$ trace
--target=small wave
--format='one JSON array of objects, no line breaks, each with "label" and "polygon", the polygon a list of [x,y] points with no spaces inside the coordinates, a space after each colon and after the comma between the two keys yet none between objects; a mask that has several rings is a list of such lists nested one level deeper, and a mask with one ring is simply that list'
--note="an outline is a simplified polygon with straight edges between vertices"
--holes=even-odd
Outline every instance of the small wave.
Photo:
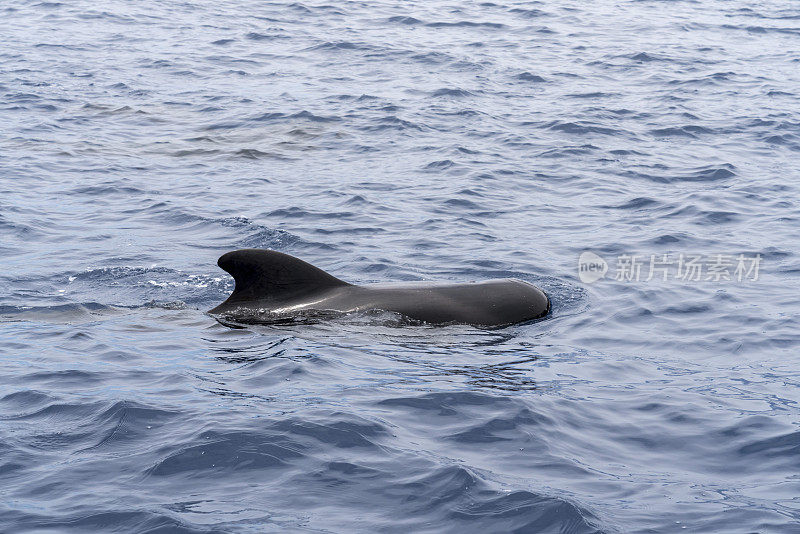
[{"label": "small wave", "polygon": [[563,532],[568,524],[569,531],[575,533],[598,534],[603,531],[597,526],[598,520],[592,513],[566,500],[534,494],[528,491],[520,490],[514,492],[484,498],[463,509],[459,509],[451,514],[453,519],[467,521],[468,528],[481,530],[481,522],[489,531],[500,523],[504,525],[504,530],[508,532]]},{"label": "small wave", "polygon": [[462,97],[475,96],[471,92],[466,90],[454,88],[442,88],[431,92],[431,96],[438,97]]},{"label": "small wave", "polygon": [[170,477],[178,475],[189,475],[195,478],[202,476],[212,477],[227,472],[241,471],[254,475],[260,471],[284,467],[293,461],[305,457],[301,451],[305,448],[298,443],[273,434],[241,432],[220,432],[208,431],[198,436],[197,442],[184,446],[160,460],[147,471],[148,475],[156,477]]},{"label": "small wave", "polygon": [[438,65],[455,61],[458,60],[453,56],[444,52],[431,51],[412,55],[410,58],[420,63]]},{"label": "small wave", "polygon": [[800,35],[800,28],[772,27],[749,25],[741,25],[723,24],[721,27],[725,29],[743,31],[753,34],[763,34],[776,33],[796,36]]},{"label": "small wave", "polygon": [[104,267],[93,269],[89,269],[85,271],[76,273],[69,277],[68,283],[84,281],[102,281],[117,280],[140,277],[144,275],[161,274],[170,274],[176,271],[163,267],[142,267],[114,266],[112,267]]},{"label": "small wave", "polygon": [[312,439],[313,445],[323,444],[342,449],[363,448],[377,450],[381,447],[375,442],[381,438],[390,436],[388,429],[379,423],[368,421],[356,416],[333,413],[326,415],[324,421],[316,421],[312,419],[289,419],[278,422],[271,426],[283,435],[290,435],[301,436]]},{"label": "small wave", "polygon": [[6,232],[9,232],[21,240],[29,240],[41,236],[42,232],[28,225],[17,222],[13,222],[9,221],[0,214],[0,229]]},{"label": "small wave", "polygon": [[463,199],[452,198],[445,201],[444,203],[448,210],[453,209],[458,209],[479,210],[484,209],[474,202],[469,200]]},{"label": "small wave", "polygon": [[345,41],[335,41],[331,42],[326,42],[304,49],[310,51],[348,51],[352,50],[367,51],[374,51],[376,50],[374,46],[359,42]]},{"label": "small wave", "polygon": [[53,322],[68,322],[93,320],[100,316],[112,314],[118,310],[114,307],[95,302],[87,302],[85,303],[75,303],[44,306],[0,306],[0,319],[8,321],[21,321],[36,322],[40,321]]},{"label": "small wave", "polygon": [[554,158],[566,158],[578,155],[587,155],[600,149],[597,146],[589,144],[584,145],[568,146],[550,149],[538,154],[539,157]]},{"label": "small wave", "polygon": [[[46,423],[50,425],[61,423],[73,423],[89,417],[95,414],[98,406],[94,403],[88,403],[72,404],[56,402],[27,413],[17,415],[12,419],[19,420],[46,420]],[[59,374],[59,378],[65,378],[69,380],[79,380],[87,377],[83,374],[72,371],[68,371]],[[37,377],[33,380],[39,380],[41,377]]]},{"label": "small wave", "polygon": [[52,395],[35,390],[21,390],[6,395],[0,398],[0,403],[3,403],[6,408],[19,409],[24,409],[29,410],[45,403],[54,401],[56,399]]},{"label": "small wave", "polygon": [[684,79],[676,79],[666,82],[670,85],[699,85],[703,86],[708,85],[722,85],[734,81],[735,77],[737,77],[737,73],[731,72],[718,72],[707,75],[694,78]]},{"label": "small wave", "polygon": [[267,214],[270,217],[279,217],[297,219],[301,218],[318,219],[324,220],[329,219],[348,219],[356,216],[356,212],[348,211],[330,212],[326,211],[314,212],[294,206],[286,208],[272,211]]},{"label": "small wave", "polygon": [[800,431],[795,431],[754,441],[740,447],[738,451],[740,455],[751,458],[756,458],[760,459],[759,464],[763,466],[769,464],[773,464],[796,465],[796,460],[800,452]]},{"label": "small wave", "polygon": [[687,233],[666,233],[657,236],[649,240],[648,243],[655,247],[670,247],[679,243],[685,242],[689,241]]},{"label": "small wave", "polygon": [[101,448],[105,449],[124,450],[134,447],[141,451],[142,443],[147,441],[149,435],[159,428],[178,418],[182,414],[131,401],[118,401],[102,412],[93,416],[90,424],[94,429],[94,435],[102,434],[97,442],[87,447],[84,451]]},{"label": "small wave", "polygon": [[257,225],[254,225],[249,234],[238,241],[238,246],[245,248],[266,248],[278,250],[304,249],[314,248],[332,250],[332,246],[322,243],[310,242],[283,230],[274,229]]},{"label": "small wave", "polygon": [[417,25],[423,23],[420,20],[410,16],[394,16],[387,18],[388,22],[401,24],[408,25]]},{"label": "small wave", "polygon": [[569,122],[554,121],[544,125],[543,127],[550,130],[562,132],[570,134],[598,134],[614,136],[623,134],[619,130],[595,125],[583,123]]},{"label": "small wave", "polygon": [[248,40],[257,41],[272,41],[280,39],[287,39],[288,37],[287,35],[277,34],[265,34],[254,32],[248,32],[245,36]]},{"label": "small wave", "polygon": [[233,155],[238,158],[251,159],[255,160],[262,159],[288,159],[283,155],[278,153],[272,152],[267,152],[255,149],[250,148],[246,148],[237,150]]},{"label": "small wave", "polygon": [[342,119],[337,116],[329,116],[317,115],[305,110],[288,116],[288,118],[293,119],[301,119],[308,120],[313,122],[317,122],[324,123],[341,121]]},{"label": "small wave", "polygon": [[790,134],[786,134],[782,135],[770,135],[763,137],[763,141],[769,144],[774,145],[781,145],[796,150],[800,150],[800,144],[798,141],[800,140],[797,136]]},{"label": "small wave", "polygon": [[192,442],[182,445],[148,469],[148,475],[158,477],[173,477],[177,475],[188,475],[194,478],[202,476],[213,477],[222,473],[239,472],[258,477],[258,471],[284,468],[307,457],[312,450],[330,446],[340,449],[363,448],[379,449],[372,440],[387,435],[386,429],[379,424],[363,421],[353,417],[343,418],[330,413],[323,421],[289,419],[278,421],[258,431],[206,431],[197,436]]},{"label": "small wave", "polygon": [[565,95],[566,97],[573,98],[581,98],[594,99],[611,97],[615,96],[619,96],[618,93],[591,92],[586,93],[574,93]]},{"label": "small wave", "polygon": [[216,155],[222,153],[222,150],[197,148],[198,149],[189,149],[179,150],[171,153],[170,155],[178,158],[200,156],[211,156]]},{"label": "small wave", "polygon": [[527,18],[538,18],[550,15],[547,12],[537,9],[514,8],[509,10],[509,12],[522,17]]},{"label": "small wave", "polygon": [[422,167],[427,170],[441,170],[451,168],[456,164],[452,160],[446,159],[448,160],[440,160],[431,162]]},{"label": "small wave", "polygon": [[373,120],[374,124],[363,127],[364,130],[369,131],[396,130],[400,131],[407,130],[413,130],[420,131],[424,129],[424,126],[413,122],[401,119],[393,115],[382,117]]},{"label": "small wave", "polygon": [[641,52],[633,55],[627,56],[630,59],[639,62],[650,62],[665,61],[669,61],[667,58],[660,56],[644,52]]},{"label": "small wave", "polygon": [[512,441],[519,437],[520,433],[529,433],[531,427],[547,426],[551,427],[555,424],[552,419],[542,414],[535,413],[525,407],[515,413],[496,417],[472,424],[467,428],[446,436],[445,439],[464,444],[470,444],[489,443],[499,441]]},{"label": "small wave", "polygon": [[293,114],[288,114],[280,112],[269,112],[260,114],[247,120],[247,122],[275,122],[296,119],[308,120],[308,121],[320,123],[335,122],[343,120],[339,117],[335,116],[329,116],[317,115],[306,110],[302,110]]},{"label": "small wave", "polygon": [[388,398],[377,402],[379,406],[412,408],[418,410],[438,412],[439,416],[453,416],[458,414],[459,407],[478,406],[508,409],[514,401],[507,397],[490,395],[468,391],[454,391],[452,392],[444,392],[430,393],[418,396]]},{"label": "small wave", "polygon": [[[56,386],[57,389],[62,389],[70,387],[84,388],[91,384],[98,384],[107,378],[107,372],[87,371],[76,369],[66,369],[55,371],[41,371],[30,373],[19,378],[23,383],[40,383],[49,387]],[[79,407],[75,409],[83,409]]]},{"label": "small wave", "polygon": [[41,99],[41,97],[35,94],[31,93],[13,93],[4,95],[4,99],[10,102],[20,103],[31,102],[35,102]]},{"label": "small wave", "polygon": [[425,24],[425,26],[436,28],[464,27],[477,28],[482,28],[501,29],[506,28],[506,25],[501,23],[483,22],[461,21],[456,22],[434,22]]},{"label": "small wave", "polygon": [[619,205],[607,206],[602,207],[610,209],[637,210],[644,208],[650,208],[660,204],[659,202],[653,199],[646,197],[636,197],[624,203]]},{"label": "small wave", "polygon": [[616,155],[622,156],[627,155],[644,155],[643,153],[638,151],[627,149],[615,149],[609,151],[611,154]]},{"label": "small wave", "polygon": [[70,192],[74,194],[93,196],[114,194],[133,195],[145,194],[147,192],[139,188],[127,185],[119,185],[111,183],[101,184],[101,185],[77,187]]},{"label": "small wave", "polygon": [[673,173],[665,174],[663,170],[656,173],[652,173],[637,171],[626,171],[622,174],[627,176],[645,179],[651,181],[662,183],[693,182],[711,182],[722,181],[737,175],[734,171],[735,167],[730,164],[725,164],[720,166],[711,166],[701,167],[680,173]]},{"label": "small wave", "polygon": [[521,73],[514,76],[514,78],[519,80],[534,83],[543,83],[547,81],[546,79],[541,76],[537,75],[531,73],[526,71]]},{"label": "small wave", "polygon": [[651,130],[649,133],[656,137],[682,137],[697,138],[699,135],[715,133],[711,130],[702,126],[690,125],[685,126],[663,128]]},{"label": "small wave", "polygon": [[211,527],[205,527],[182,521],[169,515],[150,511],[135,510],[125,507],[123,508],[102,508],[100,512],[96,509],[90,511],[85,509],[73,514],[58,514],[51,512],[47,515],[15,510],[6,513],[8,522],[14,530],[20,532],[29,530],[34,531],[82,532],[101,532],[108,529],[111,524],[116,530],[131,532],[169,532],[177,534],[220,534],[221,530]]},{"label": "small wave", "polygon": [[702,225],[713,224],[725,224],[734,222],[740,218],[739,214],[727,211],[702,211],[698,213],[697,219],[698,217],[697,223]]},{"label": "small wave", "polygon": [[88,50],[84,47],[73,45],[60,44],[48,43],[39,43],[34,45],[35,48],[48,48],[79,52],[82,51]]}]

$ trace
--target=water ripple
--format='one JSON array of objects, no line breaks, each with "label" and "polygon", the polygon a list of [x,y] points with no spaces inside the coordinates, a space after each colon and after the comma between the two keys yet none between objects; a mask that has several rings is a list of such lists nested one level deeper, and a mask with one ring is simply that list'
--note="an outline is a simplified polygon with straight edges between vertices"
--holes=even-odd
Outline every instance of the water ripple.
[{"label": "water ripple", "polygon": [[[627,3],[322,3],[302,2],[142,3],[14,0],[3,5],[0,182],[0,532],[295,532],[472,532],[789,532],[797,530],[798,421],[797,243],[800,132],[797,7],[784,0],[749,6],[700,0],[672,5],[646,0]],[[435,328],[393,314],[367,312],[334,319],[229,329],[204,313],[229,294],[235,282],[215,265],[220,253],[247,246],[291,253],[354,283],[402,281],[473,281],[509,277],[532,281],[550,294],[553,313],[544,321],[491,331],[463,326]],[[630,280],[614,275],[625,255],[648,261],[683,254],[760,256],[758,280]],[[589,286],[578,279],[577,259],[584,250],[599,254],[609,265],[606,277]]]}]

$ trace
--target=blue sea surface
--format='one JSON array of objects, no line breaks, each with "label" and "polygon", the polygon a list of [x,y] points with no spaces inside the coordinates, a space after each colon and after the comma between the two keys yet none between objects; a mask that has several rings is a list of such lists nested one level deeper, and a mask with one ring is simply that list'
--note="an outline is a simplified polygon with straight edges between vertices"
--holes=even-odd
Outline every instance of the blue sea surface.
[{"label": "blue sea surface", "polygon": [[[0,533],[513,532],[547,533],[799,532],[800,518],[800,4],[788,1],[413,1],[339,2],[5,0],[0,12]],[[495,330],[463,326],[402,326],[377,313],[306,324],[227,328],[205,313],[229,295],[234,281],[215,265],[221,253],[246,246],[290,253],[350,282],[527,280],[549,292],[554,308],[547,320]],[[691,255],[759,258],[758,270],[740,280],[647,276],[650,259]],[[590,250],[610,266],[606,277],[590,284],[579,279],[578,256]],[[640,277],[623,276],[618,259],[635,255],[644,262]]]}]

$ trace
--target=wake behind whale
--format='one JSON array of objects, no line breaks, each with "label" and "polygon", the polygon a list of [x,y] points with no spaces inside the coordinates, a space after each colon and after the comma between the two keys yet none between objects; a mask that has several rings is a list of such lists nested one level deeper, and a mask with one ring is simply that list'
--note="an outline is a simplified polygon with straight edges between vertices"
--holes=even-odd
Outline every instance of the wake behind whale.
[{"label": "wake behind whale", "polygon": [[513,279],[500,279],[476,283],[444,284],[427,283],[354,285],[341,280],[302,260],[276,251],[257,249],[243,249],[223,254],[217,264],[235,279],[235,289],[228,299],[208,312],[219,318],[240,323],[281,323],[300,317],[328,316],[381,310],[400,314],[412,320],[435,325],[458,324],[495,328],[545,317],[550,309],[550,300],[542,290],[524,281]]}]

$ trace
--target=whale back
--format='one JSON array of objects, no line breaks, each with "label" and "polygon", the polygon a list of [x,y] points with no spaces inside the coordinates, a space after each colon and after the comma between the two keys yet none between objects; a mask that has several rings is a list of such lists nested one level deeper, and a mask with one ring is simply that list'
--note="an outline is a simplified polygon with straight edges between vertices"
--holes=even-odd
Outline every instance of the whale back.
[{"label": "whale back", "polygon": [[275,251],[259,249],[244,249],[226,253],[218,259],[218,265],[235,279],[235,288],[231,296],[217,308],[238,303],[252,301],[277,301],[284,302],[303,297],[311,293],[342,286],[351,285],[306,262],[292,256]]},{"label": "whale back", "polygon": [[498,327],[545,317],[550,311],[550,300],[544,292],[529,283],[514,279],[493,280],[476,283],[448,284],[419,283],[357,286],[347,283],[300,259],[272,250],[244,249],[227,253],[219,258],[218,265],[235,279],[235,289],[228,299],[209,312],[247,323],[268,323],[312,316],[374,310],[398,313],[411,319],[433,324],[468,324],[485,327]]}]

